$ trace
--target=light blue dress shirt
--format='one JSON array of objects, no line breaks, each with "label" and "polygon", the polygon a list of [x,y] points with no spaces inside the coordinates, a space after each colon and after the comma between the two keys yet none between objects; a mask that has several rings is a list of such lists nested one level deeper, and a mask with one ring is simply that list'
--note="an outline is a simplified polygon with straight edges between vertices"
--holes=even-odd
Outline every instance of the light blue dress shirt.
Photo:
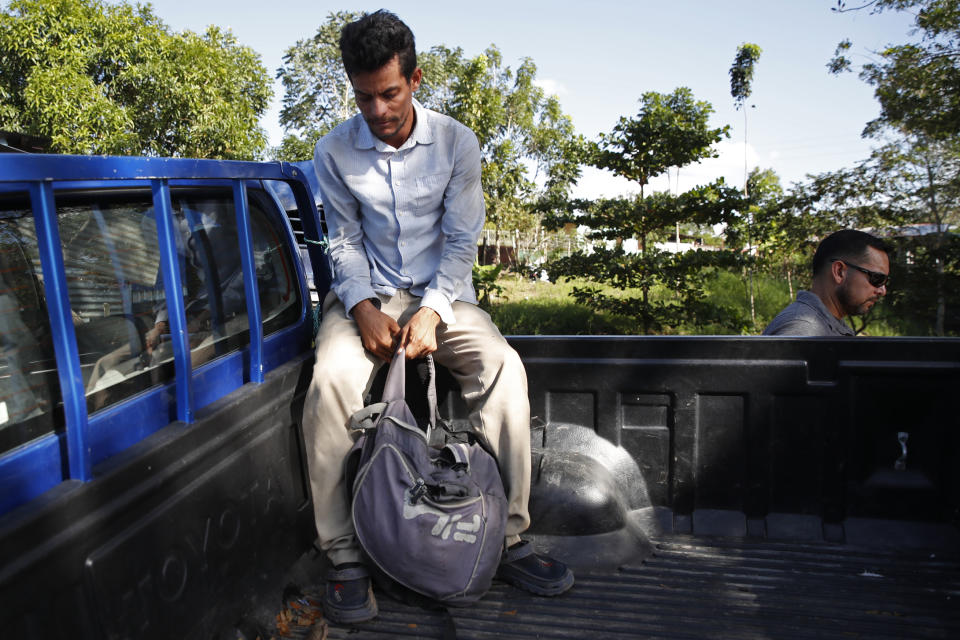
[{"label": "light blue dress shirt", "polygon": [[422,297],[421,305],[435,310],[445,324],[456,322],[451,305],[455,300],[478,303],[472,282],[472,269],[485,216],[484,201],[480,183],[481,159],[478,142],[473,132],[455,120],[425,108],[413,100],[416,122],[410,137],[397,149],[375,137],[360,114],[335,128],[316,144],[314,159],[326,219],[333,272],[333,289],[348,313],[358,303],[379,293],[391,296],[400,288]]}]

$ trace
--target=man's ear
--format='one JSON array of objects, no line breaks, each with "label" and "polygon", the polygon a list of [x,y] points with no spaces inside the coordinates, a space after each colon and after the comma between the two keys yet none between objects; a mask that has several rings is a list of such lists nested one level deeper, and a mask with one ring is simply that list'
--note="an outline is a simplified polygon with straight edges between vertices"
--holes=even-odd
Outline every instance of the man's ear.
[{"label": "man's ear", "polygon": [[830,267],[830,271],[834,284],[840,285],[844,279],[847,269],[845,262],[838,260],[831,263]]},{"label": "man's ear", "polygon": [[412,92],[417,91],[422,81],[422,69],[418,67],[414,71],[411,75],[410,81],[410,87]]}]

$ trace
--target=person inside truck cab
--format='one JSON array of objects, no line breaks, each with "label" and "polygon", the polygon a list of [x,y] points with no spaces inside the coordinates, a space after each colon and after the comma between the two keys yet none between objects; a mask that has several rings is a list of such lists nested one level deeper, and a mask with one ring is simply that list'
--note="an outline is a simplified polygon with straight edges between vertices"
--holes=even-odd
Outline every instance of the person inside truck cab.
[{"label": "person inside truck cab", "polygon": [[[192,365],[197,366],[214,356],[213,350],[203,348],[246,328],[246,300],[235,224],[232,202],[214,198],[178,198],[175,202],[175,238],[184,295],[184,302]],[[88,394],[106,388],[142,371],[174,358],[166,300],[161,297],[152,310],[153,324],[143,332],[142,338],[123,345],[99,358],[93,366],[86,386]],[[139,228],[145,245],[156,246],[156,221],[151,208],[143,213]],[[158,264],[153,289],[159,291],[164,290]],[[261,283],[261,287],[270,287],[267,281]]]},{"label": "person inside truck cab", "polygon": [[854,330],[842,320],[848,316],[865,314],[886,294],[889,281],[889,249],[883,241],[863,231],[848,229],[835,232],[822,241],[815,252],[812,265],[813,277],[810,291],[799,290],[796,300],[777,315],[765,329],[762,335],[805,336],[854,336]]},{"label": "person inside truck cab", "polygon": [[316,362],[305,402],[303,426],[319,542],[332,565],[323,599],[326,616],[336,622],[359,622],[376,616],[377,607],[352,525],[342,463],[352,444],[347,425],[350,415],[359,410],[377,370],[402,346],[410,360],[432,354],[436,362],[447,367],[460,384],[472,425],[490,444],[499,461],[509,502],[506,547],[498,577],[542,596],[559,594],[573,586],[573,573],[562,563],[537,554],[519,536],[529,525],[528,501],[531,469],[529,403],[524,365],[477,302],[471,274],[486,210],[480,185],[481,155],[475,134],[459,122],[424,107],[413,97],[422,80],[411,30],[394,14],[380,10],[345,26],[340,37],[341,55],[361,113],[334,129],[316,145],[314,160],[327,222],[333,277],[332,289],[323,302],[322,320],[316,340]]},{"label": "person inside truck cab", "polygon": [[[185,314],[188,322],[187,328],[194,343],[213,335],[222,334],[224,321],[246,311],[246,301],[239,254],[236,250],[237,234],[235,226],[224,224],[220,216],[233,216],[233,211],[208,203],[195,209],[189,206],[182,207],[183,215],[177,218],[178,233],[176,237],[178,255],[186,282]],[[161,338],[169,332],[167,306],[163,304],[158,306],[154,325],[145,336],[145,350],[152,355],[161,343]]]}]

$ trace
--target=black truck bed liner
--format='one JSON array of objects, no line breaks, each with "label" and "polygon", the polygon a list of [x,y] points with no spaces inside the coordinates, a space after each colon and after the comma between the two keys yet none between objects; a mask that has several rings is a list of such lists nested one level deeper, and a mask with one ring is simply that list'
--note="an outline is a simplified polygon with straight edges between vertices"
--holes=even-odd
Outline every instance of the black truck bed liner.
[{"label": "black truck bed liner", "polygon": [[[578,571],[575,589],[559,598],[538,598],[499,583],[474,607],[453,609],[447,614],[405,606],[381,595],[378,619],[356,627],[328,627],[328,639],[444,638],[473,639],[500,638],[704,638],[713,637],[736,638],[960,638],[960,556],[922,551],[888,551],[822,543],[803,544],[673,535],[654,539],[654,553],[640,564],[602,572]],[[457,635],[450,636],[451,620]]]}]

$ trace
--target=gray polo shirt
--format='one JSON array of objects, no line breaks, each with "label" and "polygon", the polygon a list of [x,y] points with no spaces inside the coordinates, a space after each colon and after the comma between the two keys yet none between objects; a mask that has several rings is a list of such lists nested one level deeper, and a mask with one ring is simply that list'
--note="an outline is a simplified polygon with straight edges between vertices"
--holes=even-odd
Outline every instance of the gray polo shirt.
[{"label": "gray polo shirt", "polygon": [[845,323],[831,314],[817,295],[807,291],[800,290],[797,295],[797,300],[789,305],[775,317],[765,329],[762,335],[803,336],[854,336],[855,332]]}]

